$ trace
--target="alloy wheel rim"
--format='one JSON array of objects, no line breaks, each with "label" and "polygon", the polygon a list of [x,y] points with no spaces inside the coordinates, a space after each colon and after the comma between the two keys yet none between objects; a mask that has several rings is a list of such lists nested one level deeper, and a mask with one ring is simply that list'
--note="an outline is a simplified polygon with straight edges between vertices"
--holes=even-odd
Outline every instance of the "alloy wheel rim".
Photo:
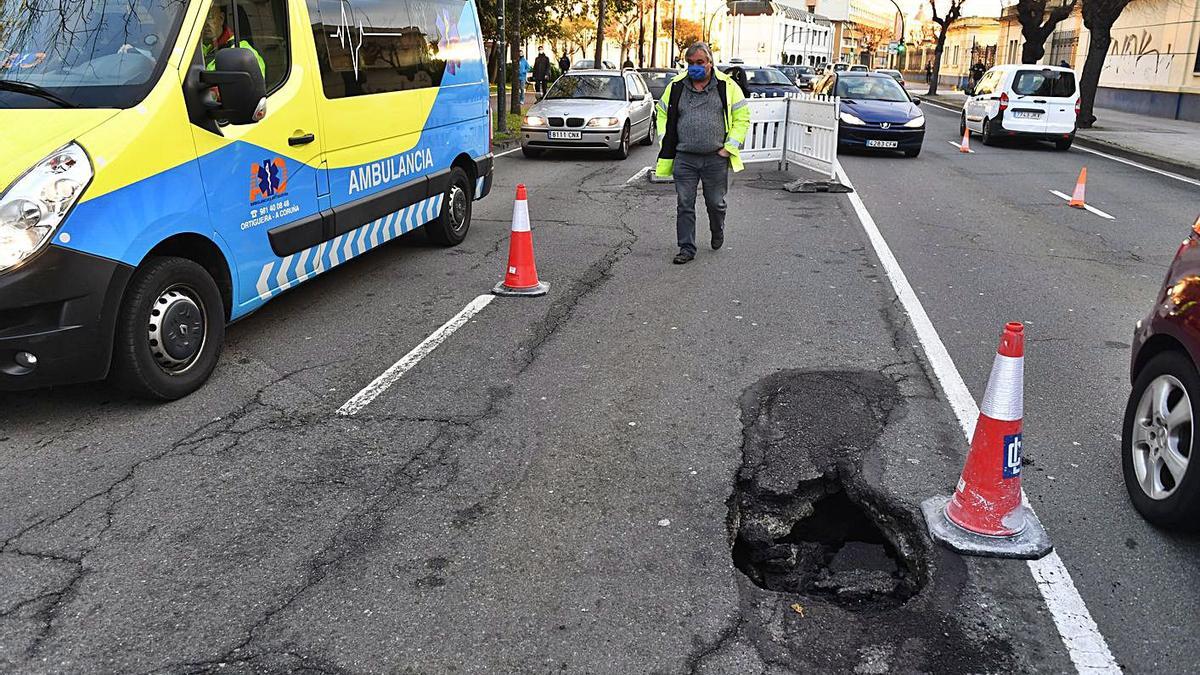
[{"label": "alloy wheel rim", "polygon": [[163,291],[153,303],[149,311],[147,340],[154,361],[165,371],[174,374],[184,373],[196,363],[205,346],[207,338],[207,317],[203,304],[195,290],[185,285],[174,285]]},{"label": "alloy wheel rim", "polygon": [[1134,471],[1139,487],[1146,496],[1157,501],[1170,497],[1176,490],[1186,474],[1190,458],[1194,426],[1190,398],[1183,384],[1172,375],[1164,374],[1154,379],[1143,392],[1136,409],[1133,424],[1131,449]]},{"label": "alloy wheel rim", "polygon": [[466,223],[467,203],[465,191],[458,184],[451,187],[449,206],[449,213],[451,226],[456,232],[462,230]]}]

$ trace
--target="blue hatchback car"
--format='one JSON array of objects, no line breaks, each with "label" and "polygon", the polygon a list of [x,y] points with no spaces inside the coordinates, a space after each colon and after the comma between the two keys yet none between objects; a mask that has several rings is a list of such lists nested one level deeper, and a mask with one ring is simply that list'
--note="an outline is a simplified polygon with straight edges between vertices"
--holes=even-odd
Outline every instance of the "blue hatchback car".
[{"label": "blue hatchback car", "polygon": [[920,99],[912,97],[892,77],[885,74],[847,71],[830,74],[818,86],[814,93],[840,97],[838,148],[852,148],[899,151],[910,157],[919,156],[925,132],[925,118],[919,107]]}]

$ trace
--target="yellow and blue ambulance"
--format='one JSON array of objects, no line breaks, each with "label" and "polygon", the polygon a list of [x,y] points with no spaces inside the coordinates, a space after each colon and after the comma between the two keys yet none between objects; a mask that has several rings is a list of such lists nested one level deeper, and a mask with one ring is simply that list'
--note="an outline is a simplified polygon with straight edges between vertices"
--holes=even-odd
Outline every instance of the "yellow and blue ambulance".
[{"label": "yellow and blue ambulance", "polygon": [[254,311],[274,296],[418,227],[443,246],[460,244],[469,229],[472,203],[490,192],[492,172],[489,97],[482,38],[475,0],[32,0],[0,3],[0,284],[0,389],[11,390],[106,378],[139,396],[176,399],[200,387],[217,364],[227,324]]}]

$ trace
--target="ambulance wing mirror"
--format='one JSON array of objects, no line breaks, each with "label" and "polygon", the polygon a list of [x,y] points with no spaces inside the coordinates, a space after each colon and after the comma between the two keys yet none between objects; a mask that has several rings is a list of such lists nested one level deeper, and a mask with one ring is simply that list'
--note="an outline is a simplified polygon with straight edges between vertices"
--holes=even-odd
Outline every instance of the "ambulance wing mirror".
[{"label": "ambulance wing mirror", "polygon": [[248,124],[260,121],[266,115],[266,98],[264,76],[256,56],[251,49],[231,47],[219,50],[216,54],[214,69],[201,71],[198,78],[205,88],[215,89],[217,93],[214,107],[208,113],[215,119],[233,124]]}]

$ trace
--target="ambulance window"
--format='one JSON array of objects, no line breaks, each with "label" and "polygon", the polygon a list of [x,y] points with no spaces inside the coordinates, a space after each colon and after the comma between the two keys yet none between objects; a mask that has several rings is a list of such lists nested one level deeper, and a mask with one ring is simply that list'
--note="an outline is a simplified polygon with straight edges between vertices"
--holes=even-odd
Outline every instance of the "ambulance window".
[{"label": "ambulance window", "polygon": [[202,50],[207,61],[214,59],[216,49],[235,46],[234,33],[235,26],[241,47],[248,46],[256,53],[262,67],[267,91],[272,92],[279,88],[287,78],[290,67],[290,45],[288,37],[288,17],[286,0],[243,0],[235,4],[223,1],[214,2],[208,11],[201,39]]},{"label": "ambulance window", "polygon": [[330,99],[417,89],[440,86],[447,64],[438,54],[452,37],[459,18],[466,5],[462,0],[384,0],[364,6],[354,4],[349,0],[307,0],[320,65],[324,94]]}]

